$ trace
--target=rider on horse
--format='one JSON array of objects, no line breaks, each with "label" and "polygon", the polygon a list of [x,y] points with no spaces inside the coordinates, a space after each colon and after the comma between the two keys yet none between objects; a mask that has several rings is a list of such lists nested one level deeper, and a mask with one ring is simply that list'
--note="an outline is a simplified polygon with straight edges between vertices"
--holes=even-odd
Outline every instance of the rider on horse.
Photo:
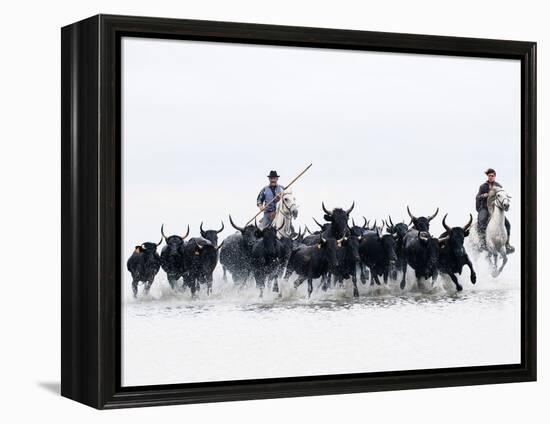
[{"label": "rider on horse", "polygon": [[[476,209],[478,213],[478,231],[480,242],[480,249],[486,249],[486,230],[490,216],[487,201],[490,190],[494,187],[503,188],[495,179],[496,177],[496,170],[490,168],[485,171],[488,180],[480,186],[476,199]],[[510,245],[510,223],[506,217],[505,224],[507,235],[506,247],[507,253],[511,253],[515,251],[515,248]]]},{"label": "rider on horse", "polygon": [[260,228],[263,228],[271,224],[276,214],[277,203],[281,198],[284,188],[283,186],[278,184],[278,180],[279,176],[276,171],[272,170],[267,177],[269,178],[269,185],[262,188],[257,198],[257,205],[260,210],[264,212],[264,215],[260,222]]}]

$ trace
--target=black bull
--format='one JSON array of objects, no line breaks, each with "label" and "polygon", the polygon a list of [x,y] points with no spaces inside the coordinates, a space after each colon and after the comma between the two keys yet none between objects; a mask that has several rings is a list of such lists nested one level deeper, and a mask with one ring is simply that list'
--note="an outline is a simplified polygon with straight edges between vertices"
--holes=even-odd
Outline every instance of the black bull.
[{"label": "black bull", "polygon": [[183,248],[183,252],[184,266],[186,271],[184,275],[184,284],[190,289],[193,296],[201,283],[207,285],[207,294],[210,294],[212,289],[213,273],[218,261],[218,247],[205,238],[191,238]]},{"label": "black bull", "polygon": [[252,249],[252,269],[255,279],[257,288],[260,288],[260,296],[262,296],[266,281],[273,281],[273,291],[278,292],[278,278],[284,264],[290,248],[292,247],[290,238],[290,245],[285,245],[278,239],[277,234],[284,224],[280,228],[276,228],[270,225],[260,230],[255,223],[256,237],[257,239]]},{"label": "black bull", "polygon": [[185,240],[188,236],[190,231],[189,225],[188,224],[186,234],[182,236],[176,235],[166,236],[163,229],[163,224],[161,227],[161,234],[166,243],[161,252],[160,257],[162,269],[166,272],[168,281],[172,289],[176,289],[177,280],[183,276],[185,272],[185,269],[183,257],[183,248],[185,244]]},{"label": "black bull", "polygon": [[370,268],[371,274],[371,285],[375,283],[380,286],[379,276],[383,276],[385,284],[387,282],[388,276],[392,266],[397,259],[395,251],[395,236],[390,234],[381,235],[378,230],[367,232],[363,237],[359,249],[359,253],[363,264]]},{"label": "black bull", "polygon": [[228,216],[231,224],[238,232],[226,238],[220,252],[220,262],[223,268],[223,279],[227,279],[226,271],[230,272],[233,282],[243,284],[252,272],[252,250],[257,239],[255,226],[251,225],[244,227],[237,226],[233,221],[231,215]]},{"label": "black bull", "polygon": [[303,281],[308,280],[308,297],[310,297],[313,290],[313,279],[319,278],[327,274],[330,268],[334,268],[338,266],[337,251],[339,242],[343,241],[332,238],[324,238],[321,234],[318,245],[310,246],[302,246],[292,252],[288,265],[289,270],[297,273],[298,277],[293,284],[296,289]]},{"label": "black bull", "polygon": [[474,219],[470,213],[470,221],[463,227],[449,227],[446,223],[447,214],[443,219],[442,224],[446,231],[439,237],[439,259],[438,266],[440,271],[448,275],[455,285],[457,291],[461,291],[462,287],[459,282],[455,274],[461,274],[464,265],[468,266],[470,270],[470,280],[472,284],[476,284],[476,274],[467,253],[464,248],[464,240],[469,234],[469,230]]},{"label": "black bull", "polygon": [[127,268],[132,276],[132,288],[134,297],[137,296],[139,282],[144,282],[145,284],[144,290],[147,295],[156,275],[160,268],[160,257],[157,252],[157,248],[162,242],[162,238],[159,243],[147,242],[135,247],[136,248],[127,262]]}]

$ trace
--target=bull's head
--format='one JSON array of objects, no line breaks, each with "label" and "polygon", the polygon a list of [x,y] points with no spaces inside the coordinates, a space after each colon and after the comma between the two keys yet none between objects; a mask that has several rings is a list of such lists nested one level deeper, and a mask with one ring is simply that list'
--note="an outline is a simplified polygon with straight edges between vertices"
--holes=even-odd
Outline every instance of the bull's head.
[{"label": "bull's head", "polygon": [[240,227],[235,224],[232,219],[231,215],[229,215],[229,220],[231,225],[242,234],[243,238],[242,239],[243,247],[248,250],[251,250],[256,240],[256,231],[255,226],[251,225],[247,225],[246,227]]},{"label": "bull's head", "polygon": [[357,237],[359,241],[361,240],[365,231],[365,230],[369,229],[367,220],[363,215],[363,225],[361,226],[356,225],[356,224],[353,218],[352,221],[352,225],[350,228],[350,235],[353,237]]},{"label": "bull's head", "polygon": [[340,245],[347,250],[347,253],[352,257],[353,261],[358,262],[360,261],[359,248],[362,237],[362,235],[356,235],[352,234],[349,236],[344,238]]},{"label": "bull's head", "polygon": [[152,253],[156,252],[157,248],[162,242],[163,238],[162,237],[158,243],[150,242],[146,242],[141,244],[141,249],[142,253]]},{"label": "bull's head", "polygon": [[412,214],[409,208],[409,206],[407,206],[407,211],[411,219],[411,223],[416,230],[421,231],[429,232],[429,224],[432,219],[436,217],[439,211],[439,207],[437,209],[433,215],[426,217],[417,217]]},{"label": "bull's head", "polygon": [[317,247],[321,252],[324,257],[327,261],[330,267],[334,267],[338,266],[337,249],[341,248],[342,244],[344,240],[344,236],[340,239],[328,238],[321,236]]},{"label": "bull's head", "polygon": [[218,234],[222,232],[224,229],[224,224],[222,220],[221,224],[221,228],[218,230],[204,230],[203,227],[203,222],[201,222],[200,226],[200,230],[201,236],[205,239],[209,240],[214,246],[218,246]]},{"label": "bull's head", "polygon": [[447,232],[438,239],[440,245],[447,244],[453,252],[455,256],[459,257],[464,255],[464,239],[469,235],[469,231],[473,222],[473,217],[470,213],[470,218],[468,222],[465,226],[461,227],[451,227],[446,224],[447,213],[442,220],[443,226]]},{"label": "bull's head", "polygon": [[384,252],[384,257],[389,263],[393,263],[397,261],[397,256],[395,250],[396,243],[394,235],[390,234],[386,234],[382,235],[379,232],[379,240]]},{"label": "bull's head", "polygon": [[343,235],[348,228],[348,221],[350,213],[354,210],[354,201],[350,208],[346,210],[340,208],[336,208],[330,211],[325,207],[324,202],[322,202],[322,208],[325,213],[324,219],[332,224],[332,230],[333,234],[339,236]]},{"label": "bull's head", "polygon": [[408,227],[404,222],[395,224],[393,222],[391,216],[388,216],[389,220],[386,224],[387,231],[388,233],[393,235],[396,240],[402,240],[405,236],[408,230]]},{"label": "bull's head", "polygon": [[186,232],[185,234],[181,236],[177,235],[166,236],[164,232],[164,224],[162,224],[161,227],[161,233],[162,237],[166,242],[169,245],[178,245],[182,243],[188,236],[190,232],[190,228],[188,224]]},{"label": "bull's head", "polygon": [[262,243],[264,248],[264,253],[267,258],[273,259],[277,257],[277,245],[278,241],[277,234],[284,226],[284,221],[279,228],[276,228],[271,224],[261,229],[257,225],[255,220],[254,224],[256,232],[256,237],[262,239]]}]

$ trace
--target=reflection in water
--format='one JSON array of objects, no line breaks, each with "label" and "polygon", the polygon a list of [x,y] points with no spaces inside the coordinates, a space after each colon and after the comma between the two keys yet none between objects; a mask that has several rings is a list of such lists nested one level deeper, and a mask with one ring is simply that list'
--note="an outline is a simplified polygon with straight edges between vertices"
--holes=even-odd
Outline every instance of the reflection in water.
[{"label": "reflection in water", "polygon": [[208,297],[203,289],[194,300],[188,292],[173,292],[165,281],[155,282],[149,296],[133,298],[127,288],[123,307],[123,385],[157,384],[363,372],[516,363],[520,361],[520,295],[518,278],[500,278],[496,280],[481,276],[475,286],[465,282],[463,292],[457,293],[450,281],[440,277],[435,287],[429,285],[419,288],[413,280],[403,292],[397,283],[376,287],[359,284],[360,298],[353,298],[351,284],[326,291],[315,290],[311,299],[307,299],[305,284],[295,291],[290,283],[281,283],[281,296],[266,290],[261,300],[253,284],[241,290],[220,279],[215,280],[213,293]]}]

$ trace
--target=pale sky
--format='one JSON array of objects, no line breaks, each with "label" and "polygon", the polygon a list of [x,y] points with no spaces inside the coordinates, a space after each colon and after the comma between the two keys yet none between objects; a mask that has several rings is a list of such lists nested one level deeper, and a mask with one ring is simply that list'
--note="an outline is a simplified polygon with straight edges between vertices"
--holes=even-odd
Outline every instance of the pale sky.
[{"label": "pale sky", "polygon": [[159,239],[161,222],[169,233],[181,233],[189,223],[194,236],[202,219],[208,227],[218,227],[221,219],[227,226],[222,238],[233,232],[226,217],[230,212],[241,225],[256,212],[256,197],[270,169],[278,170],[283,185],[312,161],[313,167],[293,188],[301,210],[297,222],[315,228],[310,217],[322,218],[321,200],[329,207],[347,207],[356,200],[355,217],[385,218],[390,212],[395,221],[406,218],[407,203],[417,215],[431,214],[438,205],[442,211],[431,232],[440,233],[443,214],[449,212],[449,225],[465,225],[470,212],[475,214],[474,199],[487,167],[497,168],[497,178],[512,196],[511,218],[515,242],[519,245],[520,159],[520,61],[268,46],[190,41],[124,38],[122,51],[123,113],[123,259],[127,258],[135,244]]}]

